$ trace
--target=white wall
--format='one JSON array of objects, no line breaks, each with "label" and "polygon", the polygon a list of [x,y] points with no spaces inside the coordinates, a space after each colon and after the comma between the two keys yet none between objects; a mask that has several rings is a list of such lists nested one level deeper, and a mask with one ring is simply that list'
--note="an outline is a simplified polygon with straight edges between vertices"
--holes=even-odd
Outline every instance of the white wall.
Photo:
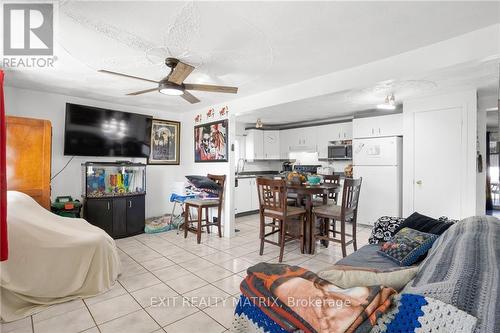
[{"label": "white wall", "polygon": [[[6,86],[4,91],[6,114],[18,116],[50,120],[52,124],[52,177],[69,161],[70,156],[63,156],[64,138],[65,106],[67,102],[106,108],[122,111],[146,114],[162,119],[173,120],[181,120],[178,114],[160,110],[147,110],[140,108],[57,94],[17,88]],[[168,200],[174,181],[183,181],[182,166],[157,166],[147,165],[146,217],[157,216],[171,211],[171,205]],[[62,173],[57,176],[51,183],[52,191],[52,199],[61,195],[70,195],[74,198],[80,198],[82,193],[82,172],[81,163],[88,161],[115,161],[117,158],[87,157],[75,157]],[[181,155],[186,150],[191,151],[190,146],[181,142]],[[146,163],[146,159],[142,158],[129,159],[130,160]],[[186,130],[181,123],[181,133],[189,132],[189,126]],[[127,158],[118,158],[123,161]]]},{"label": "white wall", "polygon": [[[234,236],[234,185],[235,179],[234,175],[235,169],[235,159],[234,152],[231,148],[234,143],[235,137],[236,123],[233,116],[229,116],[219,117],[217,108],[215,118],[208,120],[203,116],[203,121],[199,123],[195,123],[195,116],[200,113],[204,114],[204,110],[187,113],[183,115],[182,122],[184,129],[181,133],[181,141],[183,149],[181,149],[182,175],[205,175],[209,173],[219,175],[226,175],[226,180],[224,206],[222,214],[222,222],[224,225],[224,236],[229,237]],[[229,162],[212,162],[194,163],[194,126],[204,123],[215,121],[228,118],[229,141],[228,144],[229,158]]]},{"label": "white wall", "polygon": [[[414,156],[414,114],[417,112],[422,112],[455,108],[462,111],[462,139],[461,146],[464,152],[462,159],[462,165],[455,166],[461,170],[461,177],[455,181],[460,182],[460,206],[452,217],[457,218],[463,218],[477,214],[479,202],[485,199],[477,199],[478,191],[477,181],[481,176],[481,180],[485,175],[478,176],[476,172],[477,122],[477,98],[475,90],[462,90],[464,91],[444,92],[440,94],[406,101],[404,105],[403,112],[404,141],[403,144],[403,216],[406,217],[415,211],[414,202],[414,167],[415,163]],[[444,198],[436,198],[435,203],[434,211],[439,211],[440,200],[446,200],[445,196]],[[442,124],[442,132],[447,130],[447,124]],[[433,160],[425,161],[426,162],[432,164]],[[479,214],[484,214],[484,208],[483,211]]]}]

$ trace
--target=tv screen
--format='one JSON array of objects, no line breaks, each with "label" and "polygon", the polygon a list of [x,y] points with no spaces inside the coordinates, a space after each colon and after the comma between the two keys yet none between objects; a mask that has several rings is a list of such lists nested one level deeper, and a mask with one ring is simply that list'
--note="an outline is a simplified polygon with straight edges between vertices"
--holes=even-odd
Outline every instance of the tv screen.
[{"label": "tv screen", "polygon": [[132,157],[148,157],[150,150],[151,117],[139,114],[123,112],[67,103],[66,106],[65,129],[64,155],[91,156]]}]

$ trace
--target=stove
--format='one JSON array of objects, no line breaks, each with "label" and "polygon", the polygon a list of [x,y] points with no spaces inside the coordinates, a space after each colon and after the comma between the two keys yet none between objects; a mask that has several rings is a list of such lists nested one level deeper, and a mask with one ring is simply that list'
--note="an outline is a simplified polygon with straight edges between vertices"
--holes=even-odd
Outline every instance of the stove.
[{"label": "stove", "polygon": [[296,171],[300,173],[311,173],[316,174],[317,172],[318,167],[321,167],[321,165],[294,165],[294,171]]}]

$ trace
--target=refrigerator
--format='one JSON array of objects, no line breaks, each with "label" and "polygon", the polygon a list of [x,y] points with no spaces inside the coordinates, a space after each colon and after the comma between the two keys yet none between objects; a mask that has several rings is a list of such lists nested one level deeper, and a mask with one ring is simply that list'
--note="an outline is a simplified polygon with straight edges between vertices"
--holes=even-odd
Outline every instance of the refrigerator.
[{"label": "refrigerator", "polygon": [[358,204],[357,224],[373,225],[378,218],[382,216],[395,216],[400,217],[402,212],[402,137],[395,136],[393,137],[386,137],[359,139],[353,139],[353,172],[354,178],[358,178],[362,177],[362,182]]}]

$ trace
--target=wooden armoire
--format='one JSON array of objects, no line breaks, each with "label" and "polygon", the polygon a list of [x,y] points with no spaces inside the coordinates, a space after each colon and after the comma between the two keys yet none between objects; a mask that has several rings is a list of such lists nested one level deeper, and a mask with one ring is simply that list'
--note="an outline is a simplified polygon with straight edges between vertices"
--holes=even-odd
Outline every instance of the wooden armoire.
[{"label": "wooden armoire", "polygon": [[51,151],[52,130],[50,121],[46,120],[11,116],[6,116],[7,165],[7,189],[23,192],[34,198],[43,207],[50,210],[50,203]]}]

